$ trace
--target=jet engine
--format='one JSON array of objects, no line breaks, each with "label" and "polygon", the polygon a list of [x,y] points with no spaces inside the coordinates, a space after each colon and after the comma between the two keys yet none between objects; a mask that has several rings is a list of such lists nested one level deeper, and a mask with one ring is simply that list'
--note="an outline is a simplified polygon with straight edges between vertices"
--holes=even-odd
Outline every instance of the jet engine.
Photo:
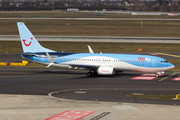
[{"label": "jet engine", "polygon": [[115,73],[115,69],[113,67],[107,66],[102,66],[97,69],[97,74],[100,75],[114,75]]}]

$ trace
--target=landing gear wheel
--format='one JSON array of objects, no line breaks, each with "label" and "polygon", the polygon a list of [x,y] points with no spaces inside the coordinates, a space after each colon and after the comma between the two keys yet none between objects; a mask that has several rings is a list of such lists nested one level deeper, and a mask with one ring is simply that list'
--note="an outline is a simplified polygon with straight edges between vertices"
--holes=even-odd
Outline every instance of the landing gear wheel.
[{"label": "landing gear wheel", "polygon": [[96,70],[95,72],[94,70],[94,76],[97,76],[98,75]]},{"label": "landing gear wheel", "polygon": [[93,73],[92,72],[88,72],[87,75],[89,77],[93,76]]},{"label": "landing gear wheel", "polygon": [[156,74],[156,77],[159,77],[159,74]]}]

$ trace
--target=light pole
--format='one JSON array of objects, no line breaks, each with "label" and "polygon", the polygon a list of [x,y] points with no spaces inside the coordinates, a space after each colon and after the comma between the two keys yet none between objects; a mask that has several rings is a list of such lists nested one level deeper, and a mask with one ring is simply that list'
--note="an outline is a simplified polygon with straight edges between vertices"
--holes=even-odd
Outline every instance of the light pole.
[{"label": "light pole", "polygon": [[52,0],[52,11],[54,11],[54,0]]}]

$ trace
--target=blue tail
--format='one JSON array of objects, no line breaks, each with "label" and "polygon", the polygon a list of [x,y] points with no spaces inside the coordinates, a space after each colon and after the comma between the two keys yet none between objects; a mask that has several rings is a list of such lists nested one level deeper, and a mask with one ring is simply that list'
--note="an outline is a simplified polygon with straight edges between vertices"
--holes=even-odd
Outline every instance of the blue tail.
[{"label": "blue tail", "polygon": [[22,45],[23,51],[24,52],[28,52],[32,53],[37,52],[55,52],[55,51],[42,47],[36,39],[29,30],[23,22],[17,22],[17,24],[19,32]]}]

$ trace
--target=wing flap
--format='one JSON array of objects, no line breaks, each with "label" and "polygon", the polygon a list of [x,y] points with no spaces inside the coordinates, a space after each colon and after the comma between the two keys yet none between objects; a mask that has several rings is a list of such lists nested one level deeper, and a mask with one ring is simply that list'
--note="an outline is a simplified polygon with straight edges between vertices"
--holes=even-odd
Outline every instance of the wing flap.
[{"label": "wing flap", "polygon": [[80,67],[92,69],[96,69],[100,66],[96,65],[89,65],[75,64],[71,64],[61,63],[61,65],[68,65],[75,68],[76,67]]}]

